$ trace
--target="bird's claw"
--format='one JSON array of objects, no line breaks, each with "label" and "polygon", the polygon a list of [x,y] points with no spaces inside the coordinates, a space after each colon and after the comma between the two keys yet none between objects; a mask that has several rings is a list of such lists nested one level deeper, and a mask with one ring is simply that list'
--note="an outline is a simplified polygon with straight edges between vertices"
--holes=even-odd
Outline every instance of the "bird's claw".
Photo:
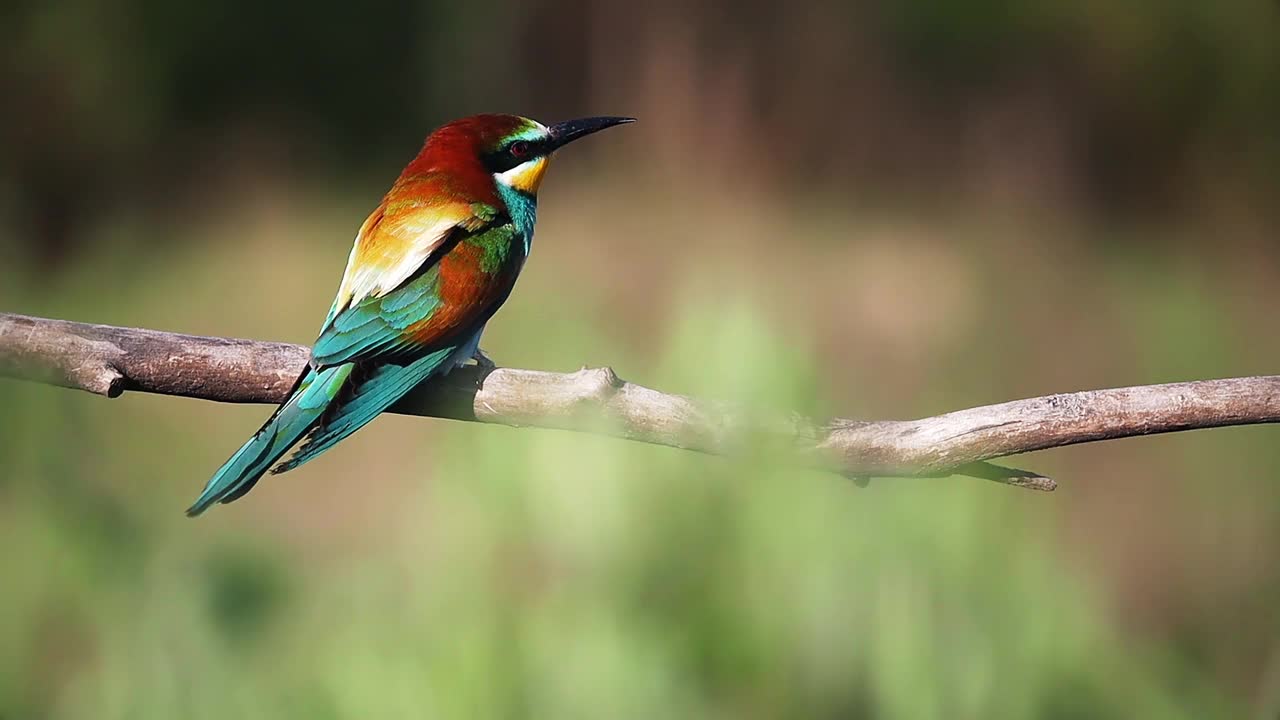
[{"label": "bird's claw", "polygon": [[476,366],[484,370],[492,370],[496,368],[496,363],[485,354],[481,349],[477,348],[472,358]]}]

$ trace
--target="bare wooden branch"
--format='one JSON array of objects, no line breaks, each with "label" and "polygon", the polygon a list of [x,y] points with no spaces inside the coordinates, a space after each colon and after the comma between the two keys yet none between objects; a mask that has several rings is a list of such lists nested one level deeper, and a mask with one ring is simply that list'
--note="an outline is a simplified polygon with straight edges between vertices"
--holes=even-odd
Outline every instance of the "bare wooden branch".
[{"label": "bare wooden branch", "polygon": [[[959,473],[1033,489],[1052,490],[1055,482],[1036,473],[990,465],[984,461],[1039,449],[1139,435],[1280,421],[1280,376],[1243,377],[1060,394],[968,409],[917,420],[895,421],[815,420],[801,416],[750,413],[729,404],[665,393],[621,380],[610,368],[585,369],[566,374],[509,368],[483,369],[468,366],[421,387],[393,408],[394,412],[469,421],[589,432],[714,454],[735,455],[766,442],[790,449],[803,464],[835,470],[851,477],[892,476],[934,477]],[[127,390],[242,403],[280,403],[308,359],[308,349],[300,345],[176,334],[152,330],[86,324],[0,313],[0,375],[63,386],[115,397]]]}]

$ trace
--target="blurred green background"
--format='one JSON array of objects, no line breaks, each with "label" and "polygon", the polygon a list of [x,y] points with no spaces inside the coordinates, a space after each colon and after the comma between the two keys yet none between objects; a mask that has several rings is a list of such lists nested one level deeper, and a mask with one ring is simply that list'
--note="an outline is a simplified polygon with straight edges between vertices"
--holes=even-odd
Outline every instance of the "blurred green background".
[{"label": "blurred green background", "polygon": [[[907,417],[1062,390],[1277,372],[1280,262],[1280,10],[1274,2],[925,0],[845,3],[539,1],[476,3],[19,0],[0,11],[0,309],[76,320],[309,343],[331,299],[355,230],[432,126],[475,111],[511,111],[549,121],[590,114],[633,114],[641,121],[566,150],[543,187],[537,248],[511,301],[490,325],[484,347],[503,365],[559,370],[609,363],[625,378],[662,389],[846,417]],[[730,460],[565,433],[388,417],[298,473],[266,480],[248,499],[191,522],[180,511],[269,409],[135,395],[114,400],[0,380],[0,718],[338,718],[397,717],[768,718],[1277,717],[1280,713],[1280,447],[1274,427],[1237,428],[1075,447],[1014,460],[1062,481],[1051,496],[966,480],[877,480],[867,489],[758,458]]]}]

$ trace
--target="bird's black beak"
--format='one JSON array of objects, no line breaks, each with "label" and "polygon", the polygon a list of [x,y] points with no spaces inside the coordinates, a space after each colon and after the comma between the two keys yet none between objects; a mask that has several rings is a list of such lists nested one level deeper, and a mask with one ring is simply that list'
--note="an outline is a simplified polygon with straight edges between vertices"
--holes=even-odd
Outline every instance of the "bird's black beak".
[{"label": "bird's black beak", "polygon": [[584,118],[557,123],[549,127],[551,150],[561,147],[573,141],[613,126],[634,122],[635,118],[607,116]]}]

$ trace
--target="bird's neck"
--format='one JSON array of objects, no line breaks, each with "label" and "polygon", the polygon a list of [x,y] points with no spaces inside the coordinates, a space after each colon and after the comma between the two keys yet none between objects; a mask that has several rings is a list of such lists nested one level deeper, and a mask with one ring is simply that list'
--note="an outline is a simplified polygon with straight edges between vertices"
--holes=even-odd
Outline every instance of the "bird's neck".
[{"label": "bird's neck", "polygon": [[516,228],[523,238],[525,253],[528,254],[533,235],[536,218],[537,200],[535,195],[511,187],[499,182],[495,183],[497,191],[507,209],[508,214]]}]

